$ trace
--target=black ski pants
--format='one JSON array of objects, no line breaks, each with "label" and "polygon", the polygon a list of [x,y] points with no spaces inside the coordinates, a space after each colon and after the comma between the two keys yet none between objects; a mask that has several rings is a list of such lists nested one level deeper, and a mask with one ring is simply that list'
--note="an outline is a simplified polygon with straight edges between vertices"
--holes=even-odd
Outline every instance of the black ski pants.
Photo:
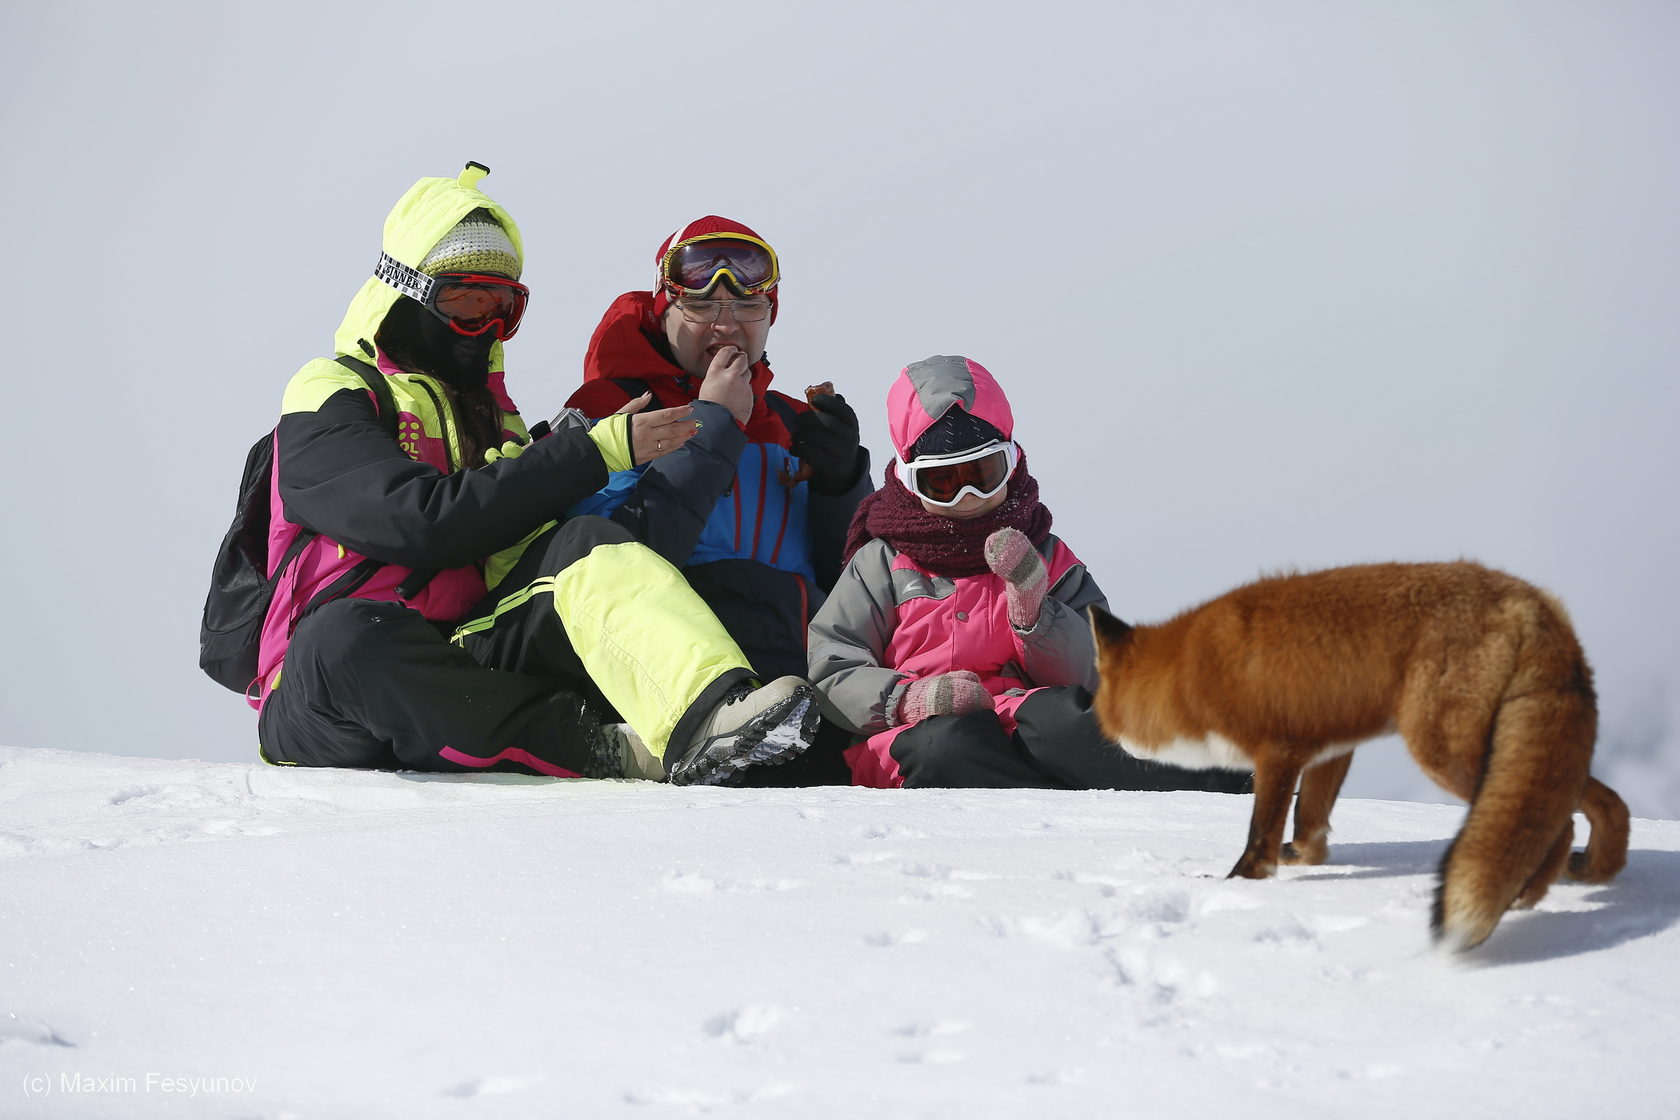
[{"label": "black ski pants", "polygon": [[1016,732],[1009,734],[991,710],[928,718],[897,735],[890,750],[909,788],[1034,788],[1057,789],[1186,790],[1240,793],[1251,789],[1251,774],[1226,770],[1194,770],[1135,758],[1105,739],[1096,724],[1089,691],[1077,686],[1040,688],[1016,709]]},{"label": "black ski pants", "polygon": [[[441,771],[509,771],[566,776],[603,776],[601,723],[619,718],[585,668],[551,592],[510,596],[509,589],[543,588],[601,547],[631,545],[634,553],[598,554],[592,563],[645,562],[648,555],[625,529],[602,518],[569,519],[532,542],[493,596],[474,612],[475,628],[451,642],[449,632],[401,603],[345,598],[324,605],[302,619],[288,647],[280,683],[266,701],[258,721],[262,757],[276,764]],[[690,619],[702,615],[698,629],[719,639],[711,660],[700,659],[685,690],[666,682],[687,714],[677,717],[669,741],[681,743],[734,684],[751,676],[742,656],[673,569],[668,584],[681,589],[676,600],[637,582],[638,572],[629,572],[617,594],[634,607],[647,598],[646,611],[673,610]]]}]

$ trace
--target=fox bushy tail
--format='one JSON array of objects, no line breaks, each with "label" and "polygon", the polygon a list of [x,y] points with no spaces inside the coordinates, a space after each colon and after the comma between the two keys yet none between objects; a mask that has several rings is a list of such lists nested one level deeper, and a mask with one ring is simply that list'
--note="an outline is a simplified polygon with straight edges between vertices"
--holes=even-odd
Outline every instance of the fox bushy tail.
[{"label": "fox bushy tail", "polygon": [[[1589,680],[1532,687],[1513,679],[1495,716],[1485,769],[1462,828],[1442,860],[1431,928],[1438,945],[1453,950],[1470,949],[1485,940],[1511,905],[1533,906],[1559,874],[1570,854],[1573,813],[1588,789],[1591,755],[1596,733],[1596,708]],[[1614,861],[1617,849],[1626,858],[1625,807],[1619,843],[1608,831],[1601,844],[1595,818],[1593,840],[1600,850],[1584,854],[1583,868],[1600,872]],[[1594,798],[1600,790],[1619,805],[1621,800],[1600,784],[1592,781]]]}]

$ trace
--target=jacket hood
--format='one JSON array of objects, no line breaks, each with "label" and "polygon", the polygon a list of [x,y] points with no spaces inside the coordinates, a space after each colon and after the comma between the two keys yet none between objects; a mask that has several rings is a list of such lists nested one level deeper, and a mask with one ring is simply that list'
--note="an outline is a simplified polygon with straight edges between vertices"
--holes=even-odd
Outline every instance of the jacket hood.
[{"label": "jacket hood", "polygon": [[[381,250],[401,264],[417,269],[426,254],[469,213],[481,207],[491,213],[504,228],[523,262],[523,243],[518,227],[506,210],[476,187],[489,172],[479,164],[469,164],[457,178],[421,178],[398,201],[385,220]],[[352,301],[335,335],[336,352],[370,359],[376,332],[401,293],[380,279],[370,276]],[[493,372],[502,369],[502,343],[492,345],[490,367]]]},{"label": "jacket hood", "polygon": [[653,296],[645,292],[626,292],[613,301],[592,334],[584,359],[585,381],[609,378],[650,379],[660,377],[680,377],[683,371],[671,362],[654,340],[658,333],[658,320],[652,309]]},{"label": "jacket hood", "polygon": [[889,433],[900,461],[908,461],[912,447],[925,432],[952,407],[958,407],[997,428],[1006,439],[1013,439],[1013,416],[1007,397],[993,376],[979,363],[961,356],[933,356],[905,367],[889,390],[887,402]]}]

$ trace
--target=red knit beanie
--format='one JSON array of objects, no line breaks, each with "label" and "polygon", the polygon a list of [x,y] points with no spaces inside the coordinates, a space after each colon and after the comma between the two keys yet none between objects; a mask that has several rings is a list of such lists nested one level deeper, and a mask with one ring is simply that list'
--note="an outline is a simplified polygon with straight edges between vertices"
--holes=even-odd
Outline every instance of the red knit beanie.
[{"label": "red knit beanie", "polygon": [[[710,234],[730,235],[737,234],[764,240],[756,231],[741,223],[716,215],[707,215],[691,222],[675,231],[662,242],[655,256],[656,274],[653,290],[653,314],[656,322],[661,321],[670,303],[670,298],[657,271],[673,244]],[[770,303],[770,322],[774,322],[779,309],[780,284],[764,294]]]}]

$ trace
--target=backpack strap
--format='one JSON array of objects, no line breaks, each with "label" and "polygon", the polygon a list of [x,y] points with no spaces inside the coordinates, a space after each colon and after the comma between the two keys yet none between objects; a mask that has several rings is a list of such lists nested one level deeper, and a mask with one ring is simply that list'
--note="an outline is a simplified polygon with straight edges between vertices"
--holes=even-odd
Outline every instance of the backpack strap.
[{"label": "backpack strap", "polygon": [[388,434],[395,440],[398,430],[398,411],[387,377],[374,366],[360,359],[347,355],[340,355],[334,360],[359,375],[375,398],[377,412]]}]

